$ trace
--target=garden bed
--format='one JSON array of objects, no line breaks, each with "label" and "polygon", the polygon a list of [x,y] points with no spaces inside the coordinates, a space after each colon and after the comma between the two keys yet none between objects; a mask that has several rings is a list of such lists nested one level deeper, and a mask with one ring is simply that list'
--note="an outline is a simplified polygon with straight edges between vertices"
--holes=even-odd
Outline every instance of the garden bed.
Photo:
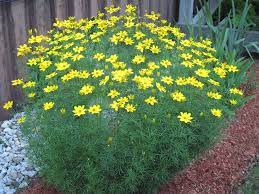
[{"label": "garden bed", "polygon": [[[241,57],[235,52],[225,54],[225,46],[219,45],[217,40],[188,38],[176,27],[170,26],[155,13],[147,14],[142,18],[137,18],[136,7],[127,4],[124,16],[116,16],[120,8],[110,7],[105,8],[109,17],[100,12],[92,21],[87,19],[78,21],[72,18],[54,23],[47,36],[38,35],[36,30],[32,32],[27,44],[19,46],[17,56],[28,57],[28,77],[12,80],[13,87],[21,87],[27,97],[25,104],[17,104],[11,99],[4,103],[3,109],[12,110],[22,106],[25,114],[17,119],[17,123],[21,123],[22,134],[28,143],[28,155],[40,174],[45,179],[35,179],[27,190],[19,193],[58,193],[54,188],[46,186],[45,182],[66,193],[159,193],[193,193],[197,192],[216,193],[232,191],[233,186],[242,178],[241,174],[256,155],[255,123],[256,115],[256,100],[246,95],[246,81],[250,78],[247,72],[253,61]],[[234,118],[235,112],[238,112],[237,120],[230,125],[229,120]],[[174,179],[165,184],[172,176]]]},{"label": "garden bed", "polygon": [[[245,176],[250,164],[255,160],[258,153],[259,146],[258,141],[258,131],[256,131],[256,127],[258,124],[255,119],[259,117],[259,107],[258,96],[251,100],[241,108],[238,111],[236,120],[226,129],[221,141],[215,145],[212,149],[205,152],[200,158],[195,161],[187,168],[181,172],[177,176],[162,187],[160,192],[161,194],[174,193],[230,193],[232,192],[236,185],[240,184]],[[55,194],[60,193],[55,189],[45,185],[40,179],[36,179],[25,191],[21,191],[16,193],[29,194],[43,194],[41,193]]]}]

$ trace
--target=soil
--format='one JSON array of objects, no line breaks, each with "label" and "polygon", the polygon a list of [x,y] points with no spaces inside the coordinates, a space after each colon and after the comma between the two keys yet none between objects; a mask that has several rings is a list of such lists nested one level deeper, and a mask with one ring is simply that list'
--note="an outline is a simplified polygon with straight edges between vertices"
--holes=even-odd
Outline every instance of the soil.
[{"label": "soil", "polygon": [[[223,138],[211,149],[202,154],[201,157],[192,162],[189,167],[186,168],[173,178],[161,187],[159,194],[172,194],[170,193],[179,194],[208,194],[235,193],[234,188],[241,183],[244,178],[249,167],[259,153],[259,132],[258,128],[259,124],[259,100],[258,91],[257,89],[256,96],[237,111],[237,117],[225,131]],[[25,191],[16,192],[20,194],[62,194],[54,188],[46,185],[39,179],[35,179]],[[259,75],[259,73],[256,68],[256,74]]]}]

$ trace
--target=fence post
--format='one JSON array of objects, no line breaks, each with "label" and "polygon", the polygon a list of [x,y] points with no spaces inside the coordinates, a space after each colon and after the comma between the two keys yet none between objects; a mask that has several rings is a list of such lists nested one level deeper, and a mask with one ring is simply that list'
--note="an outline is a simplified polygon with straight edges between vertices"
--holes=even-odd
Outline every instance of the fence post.
[{"label": "fence post", "polygon": [[193,15],[193,10],[194,0],[180,0],[179,13],[179,18],[178,23],[181,24],[190,23],[192,21]]},{"label": "fence post", "polygon": [[63,20],[67,18],[68,17],[67,8],[67,1],[65,0],[55,0],[55,9],[56,17],[59,19]]},{"label": "fence post", "polygon": [[83,18],[85,18],[87,16],[86,5],[86,1],[84,0],[75,0],[73,1],[74,5],[73,7],[74,9],[74,15],[77,20]]},{"label": "fence post", "polygon": [[35,7],[36,23],[36,27],[40,34],[46,34],[47,32],[51,27],[51,22],[50,5],[49,0],[36,0],[35,3]]},{"label": "fence post", "polygon": [[3,6],[4,5],[0,6],[0,45],[1,43],[0,50],[0,120],[3,120],[7,118],[8,117],[8,113],[2,108],[3,103],[6,102],[10,94],[9,88],[7,87],[6,83],[8,79],[7,77],[6,66],[5,54],[6,55],[5,43],[4,20],[5,19],[3,14],[4,10],[3,11]]},{"label": "fence post", "polygon": [[[15,1],[11,3],[11,12],[14,23],[13,29],[14,27],[15,41],[15,55],[17,52],[17,47],[20,45],[25,43],[27,38],[26,25],[26,20],[25,1],[23,0],[18,0],[20,1]],[[20,77],[25,74],[24,73],[25,67],[24,69],[24,64],[22,63],[18,60],[16,60],[17,62],[18,76]]]},{"label": "fence post", "polygon": [[159,1],[155,0],[151,0],[151,11],[153,11],[157,13],[158,12],[160,12],[160,6]]},{"label": "fence post", "polygon": [[12,88],[11,84],[11,80],[15,79],[18,73],[17,72],[16,64],[15,45],[15,35],[13,30],[14,22],[11,13],[11,5],[9,4],[4,4],[0,6],[0,46],[1,44],[0,51],[0,112],[1,116],[0,120],[5,119],[9,116],[8,112],[4,111],[2,108],[3,103],[4,103],[9,100],[13,100],[17,102],[17,100],[21,100],[21,95],[20,90],[19,90]]}]

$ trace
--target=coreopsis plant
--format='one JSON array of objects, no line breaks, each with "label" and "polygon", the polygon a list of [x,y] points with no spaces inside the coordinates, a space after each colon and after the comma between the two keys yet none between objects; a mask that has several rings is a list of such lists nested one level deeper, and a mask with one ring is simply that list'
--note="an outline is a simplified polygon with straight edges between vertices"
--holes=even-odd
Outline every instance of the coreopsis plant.
[{"label": "coreopsis plant", "polygon": [[[214,142],[225,122],[244,101],[243,94],[239,87],[244,77],[244,67],[249,67],[242,61],[238,61],[234,64],[229,64],[216,58],[213,44],[210,40],[201,38],[197,41],[186,38],[179,28],[173,26],[161,19],[159,14],[152,12],[139,19],[136,14],[136,7],[128,4],[123,15],[117,14],[119,7],[109,7],[105,9],[107,14],[99,13],[96,17],[77,21],[72,17],[64,21],[57,20],[46,36],[32,32],[27,44],[21,45],[18,49],[18,55],[25,58],[28,69],[26,78],[13,80],[12,85],[22,87],[27,98],[25,107],[26,117],[20,118],[23,128],[24,134],[28,139],[31,158],[39,168],[42,176],[49,182],[64,192],[79,193],[150,193],[156,191],[162,183],[185,166],[192,159]],[[14,102],[10,101],[4,105],[4,109],[10,109]]]}]

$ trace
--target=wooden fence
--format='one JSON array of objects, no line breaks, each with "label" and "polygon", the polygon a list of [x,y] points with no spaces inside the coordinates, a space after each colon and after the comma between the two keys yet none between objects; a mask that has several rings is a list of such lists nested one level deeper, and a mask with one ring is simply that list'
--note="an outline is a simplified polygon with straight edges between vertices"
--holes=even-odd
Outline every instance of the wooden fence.
[{"label": "wooden fence", "polygon": [[16,58],[16,54],[18,45],[25,43],[27,39],[29,29],[36,28],[40,33],[45,34],[51,27],[56,18],[64,19],[70,16],[75,16],[76,19],[95,16],[98,10],[103,11],[105,6],[108,6],[113,4],[121,6],[123,11],[127,3],[132,3],[138,6],[138,14],[142,15],[146,12],[150,12],[153,10],[161,13],[162,18],[172,21],[177,19],[178,14],[179,0],[8,0],[0,0],[0,120],[6,119],[8,117],[8,113],[2,109],[2,104],[8,100],[13,98],[16,102],[22,100],[22,95],[21,91],[10,86],[11,80],[12,80],[18,77],[22,74],[22,68],[23,64]]}]

